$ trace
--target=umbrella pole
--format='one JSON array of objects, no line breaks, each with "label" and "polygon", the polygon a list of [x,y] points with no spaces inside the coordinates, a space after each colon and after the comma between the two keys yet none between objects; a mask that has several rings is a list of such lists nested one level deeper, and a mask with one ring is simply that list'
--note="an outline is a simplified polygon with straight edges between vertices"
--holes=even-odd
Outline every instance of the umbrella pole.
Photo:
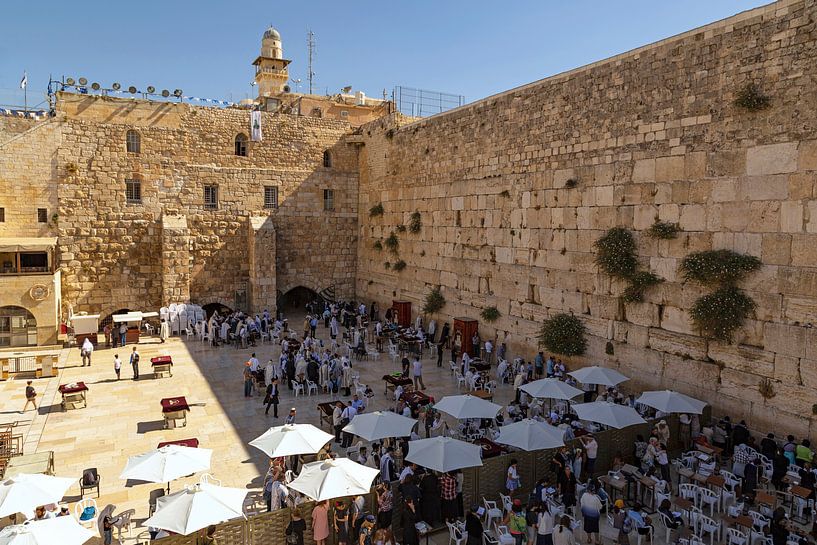
[{"label": "umbrella pole", "polygon": [[169,496],[170,492],[170,483],[168,480],[167,485],[167,493]]}]

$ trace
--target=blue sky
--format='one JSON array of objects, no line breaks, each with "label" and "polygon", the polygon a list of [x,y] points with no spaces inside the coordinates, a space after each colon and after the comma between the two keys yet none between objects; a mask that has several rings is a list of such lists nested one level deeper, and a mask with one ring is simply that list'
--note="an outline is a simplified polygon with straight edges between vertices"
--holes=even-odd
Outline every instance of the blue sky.
[{"label": "blue sky", "polygon": [[416,0],[409,2],[244,0],[240,2],[143,0],[139,2],[41,0],[35,4],[24,2],[5,2],[0,17],[0,105],[22,97],[16,91],[24,69],[29,73],[29,104],[41,102],[49,74],[88,78],[107,86],[114,81],[138,87],[181,88],[187,95],[236,101],[249,95],[253,69],[250,63],[258,55],[261,35],[270,23],[282,34],[285,57],[292,59],[290,77],[303,79],[299,89],[306,90],[306,33],[311,28],[317,39],[316,92],[336,92],[347,84],[378,98],[384,89],[402,85],[465,95],[468,102],[628,50],[769,2],[753,0],[687,0],[674,2],[658,0],[511,0],[503,2],[476,0]]}]

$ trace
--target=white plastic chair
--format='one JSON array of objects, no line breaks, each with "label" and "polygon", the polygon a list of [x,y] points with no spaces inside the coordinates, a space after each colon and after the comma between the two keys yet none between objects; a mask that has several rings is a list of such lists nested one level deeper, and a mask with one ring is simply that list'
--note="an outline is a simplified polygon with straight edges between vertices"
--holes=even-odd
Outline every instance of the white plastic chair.
[{"label": "white plastic chair", "polygon": [[[76,503],[74,507],[74,512],[76,520],[83,526],[93,527],[96,523],[97,517],[100,514],[95,500],[91,498],[83,499]],[[95,514],[86,520],[81,519],[84,510],[89,507],[93,507]]]},{"label": "white plastic chair", "polygon": [[515,539],[510,533],[507,527],[508,526],[500,525],[497,528],[497,538],[500,545],[515,545]]},{"label": "white plastic chair", "polygon": [[[671,521],[668,516],[662,513],[659,513],[658,512],[662,527],[665,529],[665,544],[669,545],[670,537],[672,530],[671,526],[674,521]],[[608,520],[612,516],[608,513]]]},{"label": "white plastic chair", "polygon": [[502,520],[503,514],[501,510],[497,506],[496,501],[489,501],[483,497],[484,506],[485,510],[485,527],[490,528],[493,520]]},{"label": "white plastic chair", "polygon": [[462,373],[458,371],[456,371],[455,378],[456,376],[458,390],[463,386],[466,384],[466,380]]},{"label": "white plastic chair", "polygon": [[297,397],[300,393],[300,395],[304,395],[304,388],[303,384],[298,382],[292,379],[291,383],[294,391],[294,396]]},{"label": "white plastic chair", "polygon": [[721,528],[721,523],[708,516],[700,514],[698,522],[698,527],[696,535],[702,539],[704,539],[706,535],[709,535],[710,541],[710,545],[714,545],[714,542],[719,539]]},{"label": "white plastic chair", "polygon": [[727,528],[727,538],[726,545],[748,545],[748,537],[746,533],[740,531],[735,528]]},{"label": "white plastic chair", "polygon": [[212,474],[206,473],[200,477],[200,483],[205,483],[212,484],[217,486],[221,486],[221,480],[215,478]]},{"label": "white plastic chair", "polygon": [[453,374],[459,370],[459,365],[454,361],[449,361],[449,365],[451,374]]},{"label": "white plastic chair", "polygon": [[506,513],[512,511],[512,501],[510,496],[499,493],[502,502],[503,508]]},{"label": "white plastic chair", "polygon": [[307,392],[310,397],[314,391],[315,395],[319,394],[318,393],[318,387],[317,383],[313,382],[314,381],[307,380]]},{"label": "white plastic chair", "polygon": [[710,517],[714,516],[714,512],[716,509],[720,513],[720,494],[717,493],[709,489],[703,487],[699,487],[698,493],[699,507],[703,510],[707,504],[710,508]]},{"label": "white plastic chair", "polygon": [[113,525],[117,530],[117,539],[119,543],[124,543],[122,539],[122,532],[126,527],[128,535],[128,538],[132,537],[132,525],[131,527],[132,518],[135,514],[135,509],[129,509],[115,515]]},{"label": "white plastic chair", "polygon": [[689,483],[684,483],[679,485],[679,496],[692,502],[697,505],[697,500],[699,487],[697,485]]}]

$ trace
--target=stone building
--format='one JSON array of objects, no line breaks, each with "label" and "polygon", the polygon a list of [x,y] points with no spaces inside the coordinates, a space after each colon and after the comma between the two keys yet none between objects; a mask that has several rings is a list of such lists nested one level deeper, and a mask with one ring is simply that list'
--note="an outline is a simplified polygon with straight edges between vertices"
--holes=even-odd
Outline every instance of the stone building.
[{"label": "stone building", "polygon": [[[377,301],[383,309],[396,299],[412,301],[416,315],[430,289],[439,286],[447,304],[434,318],[439,322],[462,316],[478,319],[485,307],[497,307],[502,317],[479,326],[482,337],[507,343],[511,353],[529,357],[537,347],[537,333],[544,320],[559,312],[573,313],[587,326],[588,351],[571,364],[599,363],[620,369],[639,387],[676,389],[714,402],[716,410],[741,415],[760,429],[785,421],[786,429],[805,437],[811,433],[817,372],[817,97],[813,91],[817,73],[817,1],[781,0],[689,32],[419,121],[405,119],[385,105],[363,102],[363,115],[341,114],[349,97],[319,98],[284,92],[286,63],[277,33],[266,34],[257,65],[264,140],[249,142],[249,111],[62,94],[54,118],[28,126],[0,124],[0,205],[14,221],[0,224],[0,237],[58,237],[55,259],[56,307],[108,314],[121,308],[153,309],[175,299],[259,310],[299,286],[318,292],[331,287],[337,297]],[[691,251],[728,249],[758,257],[764,265],[741,284],[758,306],[730,343],[710,340],[692,326],[689,309],[708,289],[683,279],[678,265]],[[642,302],[623,302],[624,284],[597,270],[593,242],[616,225],[635,233],[640,267],[664,279],[646,291]],[[677,239],[653,239],[644,233],[658,220],[679,224]],[[752,86],[770,105],[756,111],[736,105],[736,97]],[[418,233],[400,231],[417,212],[422,224]],[[400,241],[396,252],[381,247],[392,231]],[[16,305],[36,310],[16,286]],[[376,203],[383,205],[383,215],[368,212]],[[335,106],[314,112],[321,100]],[[46,223],[34,221],[44,207]]]}]

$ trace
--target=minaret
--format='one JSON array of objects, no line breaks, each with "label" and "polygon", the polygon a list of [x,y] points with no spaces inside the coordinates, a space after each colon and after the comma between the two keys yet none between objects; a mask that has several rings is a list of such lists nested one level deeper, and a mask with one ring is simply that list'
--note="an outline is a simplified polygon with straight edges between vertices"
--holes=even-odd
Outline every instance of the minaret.
[{"label": "minaret", "polygon": [[261,55],[252,63],[256,68],[255,81],[258,88],[259,97],[265,97],[274,96],[284,91],[284,87],[289,79],[287,66],[291,61],[283,58],[283,52],[280,34],[274,28],[270,27],[264,33],[261,44]]}]

